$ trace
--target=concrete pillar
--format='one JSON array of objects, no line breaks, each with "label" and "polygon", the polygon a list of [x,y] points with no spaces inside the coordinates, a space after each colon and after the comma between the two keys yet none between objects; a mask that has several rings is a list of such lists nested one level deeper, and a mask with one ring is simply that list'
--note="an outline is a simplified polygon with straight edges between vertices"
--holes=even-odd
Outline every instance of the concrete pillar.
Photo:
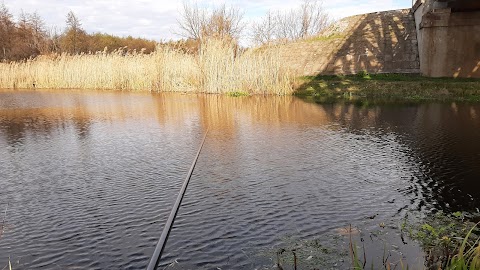
[{"label": "concrete pillar", "polygon": [[448,6],[451,1],[425,0],[424,4],[414,7],[418,41],[421,71],[424,76],[439,77],[475,77],[480,78],[480,11],[460,12],[453,12]]}]

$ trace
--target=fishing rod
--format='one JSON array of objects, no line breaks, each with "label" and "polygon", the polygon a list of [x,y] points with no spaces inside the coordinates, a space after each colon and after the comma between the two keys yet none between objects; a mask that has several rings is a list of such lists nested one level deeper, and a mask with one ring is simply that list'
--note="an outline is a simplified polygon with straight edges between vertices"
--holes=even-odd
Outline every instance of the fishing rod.
[{"label": "fishing rod", "polygon": [[147,270],[155,270],[159,263],[171,230],[175,219],[178,212],[194,169],[205,141],[208,133],[208,128],[204,136],[195,158],[188,173],[175,202],[168,219],[164,227],[161,235],[154,252],[148,265]]}]

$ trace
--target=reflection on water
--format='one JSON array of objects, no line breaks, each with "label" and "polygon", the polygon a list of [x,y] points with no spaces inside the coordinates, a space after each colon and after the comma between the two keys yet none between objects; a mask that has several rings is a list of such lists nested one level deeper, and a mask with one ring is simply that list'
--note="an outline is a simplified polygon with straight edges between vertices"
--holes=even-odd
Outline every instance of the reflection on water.
[{"label": "reflection on water", "polygon": [[332,107],[328,120],[338,123],[352,132],[357,133],[380,132],[386,134],[394,134],[397,141],[407,148],[406,155],[410,157],[409,163],[416,166],[415,173],[411,175],[411,184],[401,191],[415,194],[415,201],[419,209],[440,209],[447,212],[458,211],[478,211],[480,195],[478,179],[480,179],[480,167],[477,160],[480,156],[480,120],[477,116],[480,106],[474,105],[450,103],[452,104],[429,104],[387,107],[358,108],[352,105],[343,106],[333,105],[324,105]]},{"label": "reflection on water", "polygon": [[[0,268],[12,257],[18,269],[60,268],[117,269],[144,269],[203,134],[208,127],[210,132],[167,247],[164,265],[176,259],[180,269],[250,269],[273,265],[272,261],[256,256],[261,250],[274,248],[286,234],[307,239],[331,232],[352,223],[372,227],[383,221],[397,222],[408,210],[424,212],[434,210],[455,211],[459,210],[478,211],[480,195],[477,182],[480,177],[478,162],[480,155],[480,106],[464,104],[434,104],[363,107],[341,104],[316,105],[291,97],[248,97],[236,98],[211,95],[141,94],[114,92],[80,92],[68,90],[64,91],[0,91],[0,207],[9,206],[6,230],[0,241]],[[378,215],[372,222],[364,217]]]}]

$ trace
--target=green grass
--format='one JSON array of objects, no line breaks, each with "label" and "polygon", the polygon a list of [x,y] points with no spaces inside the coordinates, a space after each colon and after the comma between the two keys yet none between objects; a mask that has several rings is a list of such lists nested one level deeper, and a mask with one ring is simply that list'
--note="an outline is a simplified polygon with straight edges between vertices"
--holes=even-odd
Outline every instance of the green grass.
[{"label": "green grass", "polygon": [[345,35],[337,34],[333,34],[335,35],[323,36],[318,36],[307,39],[305,40],[308,42],[325,41],[329,41],[333,40],[342,39],[346,37]]},{"label": "green grass", "polygon": [[478,223],[475,224],[470,221],[466,220],[466,214],[458,212],[446,216],[442,211],[434,215],[429,217],[421,224],[415,228],[410,228],[409,233],[410,237],[420,242],[427,255],[426,261],[432,267],[448,270],[475,270],[480,269],[480,252]]},{"label": "green grass", "polygon": [[236,97],[249,96],[250,94],[246,92],[236,91],[232,92],[227,92],[226,95],[232,97]]},{"label": "green grass", "polygon": [[468,233],[464,239],[459,249],[457,254],[452,257],[448,263],[447,268],[452,270],[456,269],[461,270],[468,269],[472,270],[476,269],[480,269],[480,248],[479,239],[477,238],[473,244],[469,244],[469,239],[473,232],[477,228],[478,222]]},{"label": "green grass", "polygon": [[[401,234],[406,234],[412,239],[420,243],[425,255],[425,269],[462,270],[480,270],[480,239],[478,227],[479,223],[473,223],[468,219],[475,219],[479,216],[458,212],[451,214],[446,214],[441,211],[418,220],[414,215],[413,219],[407,215],[401,227]],[[353,269],[367,269],[360,259],[356,250],[352,246],[355,247],[355,243],[351,243],[352,263]],[[388,264],[384,264],[381,268],[376,268],[372,267],[372,269],[391,269]],[[408,265],[404,265],[400,260],[400,269],[408,269]]]},{"label": "green grass", "polygon": [[364,71],[356,75],[336,76],[307,76],[299,78],[299,85],[294,95],[308,99],[316,102],[327,103],[342,100],[351,102],[379,99],[394,101],[411,101],[415,102],[432,101],[467,101],[480,102],[480,79],[438,78],[429,78],[414,74],[369,74]]}]

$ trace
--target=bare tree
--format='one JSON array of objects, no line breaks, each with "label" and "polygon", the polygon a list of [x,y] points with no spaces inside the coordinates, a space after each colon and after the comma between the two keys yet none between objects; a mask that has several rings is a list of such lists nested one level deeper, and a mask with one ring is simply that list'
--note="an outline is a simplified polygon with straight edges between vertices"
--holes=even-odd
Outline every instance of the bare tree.
[{"label": "bare tree", "polygon": [[37,55],[42,52],[47,52],[45,51],[47,40],[47,34],[45,28],[45,24],[41,18],[36,12],[31,14],[22,12],[24,11],[22,10],[19,16],[19,19],[17,24],[16,39],[16,46],[24,47],[23,51],[28,50],[29,52],[23,53],[29,56],[33,56]]},{"label": "bare tree", "polygon": [[318,0],[304,0],[300,8],[301,16],[301,26],[300,31],[298,36],[302,38],[319,34],[328,24],[329,20],[329,16],[328,15],[323,7],[323,3]]},{"label": "bare tree", "polygon": [[256,23],[253,24],[252,28],[253,38],[253,42],[258,45],[264,44],[268,44],[272,42],[276,39],[276,20],[275,15],[271,12],[269,11],[266,15],[260,22]]},{"label": "bare tree", "polygon": [[66,23],[67,27],[64,34],[62,38],[62,42],[63,50],[75,54],[81,51],[85,39],[86,33],[81,27],[81,23],[77,16],[71,11],[67,15]]},{"label": "bare tree", "polygon": [[47,39],[48,37],[45,25],[45,23],[42,18],[41,18],[37,12],[28,15],[28,24],[32,32],[33,42],[34,47],[38,50],[43,53],[47,52]]},{"label": "bare tree", "polygon": [[180,19],[178,21],[181,31],[180,35],[190,39],[201,41],[206,38],[211,37],[222,39],[238,40],[240,38],[245,26],[243,22],[243,13],[238,8],[222,6],[213,8],[212,10],[200,9],[197,4],[193,4],[188,2],[184,2]]},{"label": "bare tree", "polygon": [[66,23],[67,25],[67,31],[66,36],[70,38],[71,44],[73,48],[72,52],[77,54],[78,50],[77,51],[78,46],[77,44],[78,42],[78,38],[79,32],[81,29],[81,23],[80,21],[73,12],[74,11],[70,11],[67,15]]},{"label": "bare tree", "polygon": [[47,46],[48,46],[47,50],[50,52],[56,52],[54,53],[60,52],[60,39],[61,35],[60,35],[58,30],[57,27],[53,26],[55,27],[50,27],[47,32],[48,39],[48,43]]},{"label": "bare tree", "polygon": [[30,56],[38,55],[38,51],[36,51],[33,42],[33,37],[31,28],[28,21],[28,14],[22,10],[20,14],[14,34],[11,38],[14,45],[11,49],[10,52],[9,58],[15,60],[27,58]]},{"label": "bare tree", "polygon": [[184,37],[196,40],[200,40],[202,36],[202,29],[206,22],[206,16],[205,11],[200,9],[196,3],[195,4],[189,3],[185,1],[183,4],[183,10],[181,14],[181,18],[177,21],[179,25],[181,30],[180,35]]},{"label": "bare tree", "polygon": [[208,37],[214,37],[222,39],[229,39],[238,40],[243,30],[244,26],[242,22],[243,17],[243,13],[238,9],[232,7],[228,9],[224,4],[218,8],[214,9],[209,15],[205,24],[202,30],[203,36]]},{"label": "bare tree", "polygon": [[81,23],[77,16],[72,12],[74,11],[70,11],[67,15],[66,23],[69,30],[75,30],[77,31],[81,29]]},{"label": "bare tree", "polygon": [[286,40],[295,40],[317,35],[328,26],[330,19],[320,0],[304,0],[300,7],[292,9],[283,13],[279,12],[275,13],[270,12],[265,16],[261,22],[254,24],[253,29],[253,41],[257,44],[264,44]]},{"label": "bare tree", "polygon": [[12,45],[12,41],[15,29],[15,25],[12,19],[12,16],[3,2],[0,5],[0,59],[4,60],[8,58],[9,51],[11,50]]},{"label": "bare tree", "polygon": [[276,22],[277,28],[275,32],[277,40],[295,40],[300,38],[298,33],[299,31],[299,21],[297,15],[299,17],[298,10],[293,10],[283,13],[278,12],[276,15]]}]

